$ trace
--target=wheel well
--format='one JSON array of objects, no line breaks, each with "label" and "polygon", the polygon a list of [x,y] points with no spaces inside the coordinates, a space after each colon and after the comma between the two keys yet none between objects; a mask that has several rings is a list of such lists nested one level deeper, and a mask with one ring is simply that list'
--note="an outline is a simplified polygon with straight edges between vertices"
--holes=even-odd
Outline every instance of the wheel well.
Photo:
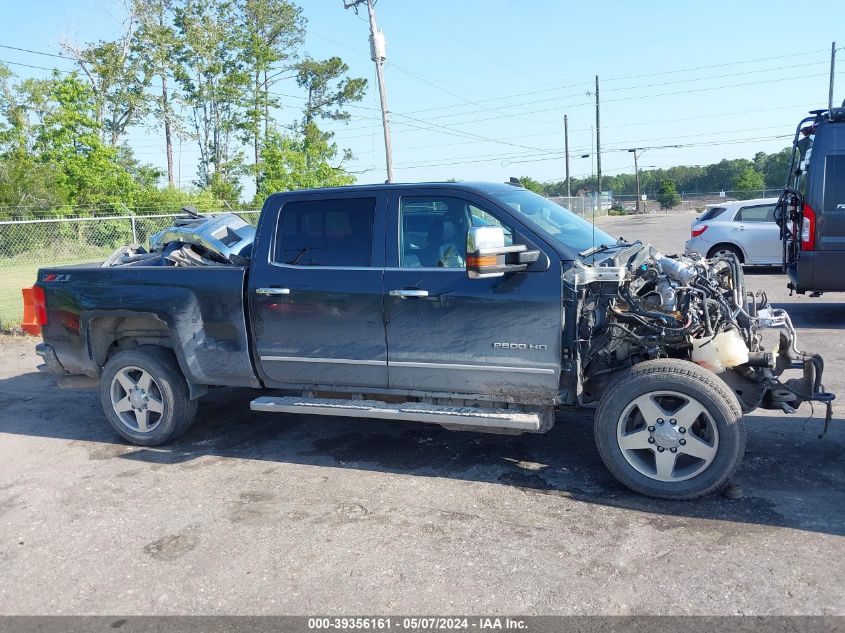
[{"label": "wheel well", "polygon": [[102,368],[110,357],[118,351],[142,345],[154,345],[173,350],[173,346],[168,326],[164,321],[152,315],[126,317],[102,317],[93,319],[89,327],[89,348],[92,359],[97,367]]},{"label": "wheel well", "polygon": [[718,243],[709,249],[708,254],[708,258],[711,257],[711,254],[720,249],[726,247],[738,253],[740,263],[744,263],[745,259],[745,253],[741,247],[733,243],[726,242]]}]

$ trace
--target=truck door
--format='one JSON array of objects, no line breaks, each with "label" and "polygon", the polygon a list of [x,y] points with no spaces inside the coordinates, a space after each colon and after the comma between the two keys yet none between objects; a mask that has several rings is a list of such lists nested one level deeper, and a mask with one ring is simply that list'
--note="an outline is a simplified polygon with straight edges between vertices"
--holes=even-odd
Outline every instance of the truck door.
[{"label": "truck door", "polygon": [[312,195],[287,197],[276,213],[272,243],[259,249],[256,254],[269,252],[268,260],[253,262],[248,291],[252,318],[255,354],[260,374],[266,385],[387,387],[387,358],[383,314],[384,223],[384,197],[380,192],[350,194],[333,194],[329,199]]},{"label": "truck door", "polygon": [[[465,269],[466,232],[469,225],[493,224],[503,226],[509,241],[525,239],[504,219],[507,215],[493,209],[482,198],[453,190],[408,190],[408,195],[393,190],[388,205],[388,266],[385,271],[385,304],[390,388],[464,394],[481,394],[503,400],[552,402],[559,388],[562,313],[559,257],[542,258],[553,263],[542,270],[509,274],[501,278],[469,279]],[[528,248],[549,248],[533,241]]]}]

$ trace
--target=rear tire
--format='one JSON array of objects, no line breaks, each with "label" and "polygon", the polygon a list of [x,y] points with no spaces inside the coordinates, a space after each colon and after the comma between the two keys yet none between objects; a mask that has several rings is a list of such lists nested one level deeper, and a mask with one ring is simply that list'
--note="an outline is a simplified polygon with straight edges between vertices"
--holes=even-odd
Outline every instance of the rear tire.
[{"label": "rear tire", "polygon": [[738,260],[740,264],[744,264],[744,258],[740,249],[730,244],[720,244],[715,246],[708,251],[707,257],[708,259],[721,256],[733,255]]},{"label": "rear tire", "polygon": [[131,443],[143,446],[157,446],[178,438],[191,426],[197,410],[198,402],[190,399],[189,388],[172,352],[162,347],[147,345],[115,353],[106,363],[100,381],[100,399],[106,417],[116,432]]},{"label": "rear tire", "polygon": [[594,432],[597,449],[607,468],[623,484],[636,492],[652,497],[677,500],[693,499],[722,488],[740,465],[745,447],[745,434],[739,402],[726,384],[713,373],[685,360],[661,359],[641,363],[623,372],[606,390],[596,410]]}]

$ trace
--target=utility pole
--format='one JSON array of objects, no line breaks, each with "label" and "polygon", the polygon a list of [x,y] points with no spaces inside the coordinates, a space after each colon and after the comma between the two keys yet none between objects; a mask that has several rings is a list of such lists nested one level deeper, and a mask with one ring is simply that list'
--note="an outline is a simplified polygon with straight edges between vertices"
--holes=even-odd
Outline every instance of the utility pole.
[{"label": "utility pole", "polygon": [[634,157],[635,170],[637,195],[636,202],[636,213],[639,214],[640,212],[641,190],[640,183],[640,175],[638,167],[638,153],[644,151],[644,148],[633,148],[628,150],[629,153],[633,153]]},{"label": "utility pole", "polygon": [[832,117],[833,105],[834,83],[835,69],[836,45],[836,42],[834,41],[831,48],[830,80],[829,87],[829,106],[828,111],[830,116]]},{"label": "utility pole", "polygon": [[393,172],[392,149],[389,113],[387,102],[387,95],[383,67],[386,57],[386,41],[383,32],[378,29],[374,6],[376,0],[344,0],[344,8],[352,8],[357,12],[358,5],[366,3],[369,15],[371,59],[375,64],[380,98],[386,158],[387,182],[390,183],[394,181]]},{"label": "utility pole", "polygon": [[571,198],[570,177],[570,163],[569,150],[568,127],[568,116],[564,114],[565,142],[565,159],[566,181],[566,186],[567,198]]},{"label": "utility pole", "polygon": [[599,86],[599,78],[596,74],[595,81],[596,120],[596,159],[597,181],[597,188],[600,201],[601,198],[601,183],[602,179],[601,162],[600,128],[600,109]]}]

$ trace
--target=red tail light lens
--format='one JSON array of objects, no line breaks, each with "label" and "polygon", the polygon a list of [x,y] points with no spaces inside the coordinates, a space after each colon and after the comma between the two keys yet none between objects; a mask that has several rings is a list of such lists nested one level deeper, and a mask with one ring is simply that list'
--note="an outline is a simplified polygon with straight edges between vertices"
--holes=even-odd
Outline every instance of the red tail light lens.
[{"label": "red tail light lens", "polygon": [[700,225],[700,226],[692,228],[691,233],[691,237],[697,237],[701,235],[707,230],[708,226],[709,225]]},{"label": "red tail light lens", "polygon": [[30,335],[37,336],[41,334],[41,326],[47,325],[48,321],[47,316],[45,294],[43,288],[35,286],[31,288],[22,288],[22,294],[24,309],[23,319],[21,325],[21,329]]},{"label": "red tail light lens", "polygon": [[45,293],[43,288],[36,286],[32,288],[32,294],[35,323],[41,326],[44,326],[48,324],[48,320]]},{"label": "red tail light lens", "polygon": [[801,251],[813,251],[815,247],[816,215],[810,205],[805,202],[803,206],[803,220],[801,230]]}]

